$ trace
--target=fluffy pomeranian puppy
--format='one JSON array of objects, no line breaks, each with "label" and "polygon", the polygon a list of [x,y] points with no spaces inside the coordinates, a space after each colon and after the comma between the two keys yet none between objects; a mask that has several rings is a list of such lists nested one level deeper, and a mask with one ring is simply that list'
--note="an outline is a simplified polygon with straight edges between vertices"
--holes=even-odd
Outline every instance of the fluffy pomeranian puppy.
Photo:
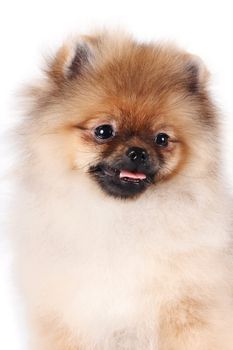
[{"label": "fluffy pomeranian puppy", "polygon": [[233,350],[233,258],[231,248],[232,211],[229,198],[221,179],[220,137],[218,123],[218,113],[208,93],[208,72],[200,59],[169,44],[140,43],[125,35],[101,33],[93,36],[83,36],[66,43],[48,63],[43,80],[27,89],[26,97],[28,105],[25,117],[18,129],[17,135],[22,154],[18,171],[18,190],[11,219],[11,233],[14,244],[17,274],[21,291],[24,296],[30,329],[30,350]]}]

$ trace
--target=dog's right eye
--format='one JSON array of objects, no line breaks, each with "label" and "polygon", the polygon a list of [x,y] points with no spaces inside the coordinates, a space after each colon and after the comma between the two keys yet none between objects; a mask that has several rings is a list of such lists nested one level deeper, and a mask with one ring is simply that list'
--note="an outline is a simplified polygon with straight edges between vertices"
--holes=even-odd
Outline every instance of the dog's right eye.
[{"label": "dog's right eye", "polygon": [[104,124],[105,125],[101,125],[95,128],[94,133],[96,139],[103,142],[103,141],[107,140],[106,141],[114,137],[115,136],[115,132],[113,127],[112,125]]}]

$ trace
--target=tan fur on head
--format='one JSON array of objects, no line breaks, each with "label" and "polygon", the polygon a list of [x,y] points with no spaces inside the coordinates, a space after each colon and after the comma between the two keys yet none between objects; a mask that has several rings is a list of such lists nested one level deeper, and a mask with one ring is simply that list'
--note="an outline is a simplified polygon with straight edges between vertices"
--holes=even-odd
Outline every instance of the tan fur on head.
[{"label": "tan fur on head", "polygon": [[[46,75],[42,83],[29,89],[27,96],[29,100],[28,116],[21,125],[22,146],[25,157],[20,163],[19,190],[12,218],[11,229],[15,248],[19,280],[25,297],[32,331],[31,350],[188,350],[233,350],[233,323],[231,229],[229,200],[219,175],[220,152],[217,111],[208,93],[208,71],[200,59],[172,45],[138,43],[127,35],[101,33],[93,36],[83,36],[64,44],[47,66]],[[148,163],[142,158],[137,170],[133,167],[129,176],[148,176],[149,180],[141,192],[116,194],[118,187],[111,192],[112,181],[118,185],[130,179],[119,177],[128,161],[128,150],[136,147],[145,152]],[[96,129],[104,125],[111,126],[112,136],[105,140],[97,139]],[[164,147],[155,142],[161,133],[170,137]],[[111,185],[102,181],[107,176]]]},{"label": "tan fur on head", "polygon": [[[165,158],[171,158],[166,167],[176,172],[186,164],[194,164],[192,157],[198,157],[199,161],[198,169],[191,167],[188,171],[197,171],[199,176],[204,171],[214,169],[218,161],[216,135],[216,117],[215,109],[206,92],[207,72],[201,60],[172,46],[159,44],[138,44],[128,37],[113,37],[104,33],[95,37],[84,36],[64,44],[47,68],[48,79],[44,86],[38,87],[38,93],[33,88],[33,110],[31,114],[36,114],[31,124],[36,124],[36,134],[40,128],[44,134],[44,124],[51,133],[55,131],[57,136],[67,134],[67,145],[62,144],[61,154],[67,149],[73,161],[68,165],[72,168],[79,166],[85,168],[83,153],[90,154],[91,158],[87,157],[88,164],[98,158],[102,151],[106,151],[107,145],[99,146],[94,148],[95,144],[91,131],[94,126],[105,121],[116,123],[117,132],[121,135],[121,130],[127,129],[136,135],[147,132],[154,133],[169,130],[174,140],[179,141],[174,143],[170,153],[164,152]],[[204,163],[202,168],[202,154],[199,149],[204,150]],[[164,177],[166,171],[162,169],[159,177]],[[208,167],[206,163],[208,152],[210,157]],[[82,148],[82,157],[77,156]],[[37,109],[40,113],[40,117],[37,116]],[[171,173],[167,171],[168,178]]]}]

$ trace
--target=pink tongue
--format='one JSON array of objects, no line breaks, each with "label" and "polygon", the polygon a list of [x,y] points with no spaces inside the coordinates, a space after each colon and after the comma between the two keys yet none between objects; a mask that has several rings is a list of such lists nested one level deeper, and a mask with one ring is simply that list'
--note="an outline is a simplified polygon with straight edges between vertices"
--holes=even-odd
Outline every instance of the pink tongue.
[{"label": "pink tongue", "polygon": [[130,172],[126,170],[122,170],[120,173],[120,178],[124,178],[137,179],[141,180],[146,179],[146,175],[142,173],[136,173]]}]

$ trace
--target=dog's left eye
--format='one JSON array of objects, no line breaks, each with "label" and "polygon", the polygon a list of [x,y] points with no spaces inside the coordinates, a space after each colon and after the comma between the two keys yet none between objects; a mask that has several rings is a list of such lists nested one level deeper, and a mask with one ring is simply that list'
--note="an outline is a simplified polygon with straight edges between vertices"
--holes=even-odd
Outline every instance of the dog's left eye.
[{"label": "dog's left eye", "polygon": [[101,125],[95,128],[94,132],[95,138],[101,141],[104,141],[109,139],[115,136],[115,131],[112,125],[104,124],[105,125]]},{"label": "dog's left eye", "polygon": [[158,146],[163,147],[167,147],[169,142],[169,136],[167,134],[163,133],[159,133],[156,137],[155,140],[155,142]]}]

